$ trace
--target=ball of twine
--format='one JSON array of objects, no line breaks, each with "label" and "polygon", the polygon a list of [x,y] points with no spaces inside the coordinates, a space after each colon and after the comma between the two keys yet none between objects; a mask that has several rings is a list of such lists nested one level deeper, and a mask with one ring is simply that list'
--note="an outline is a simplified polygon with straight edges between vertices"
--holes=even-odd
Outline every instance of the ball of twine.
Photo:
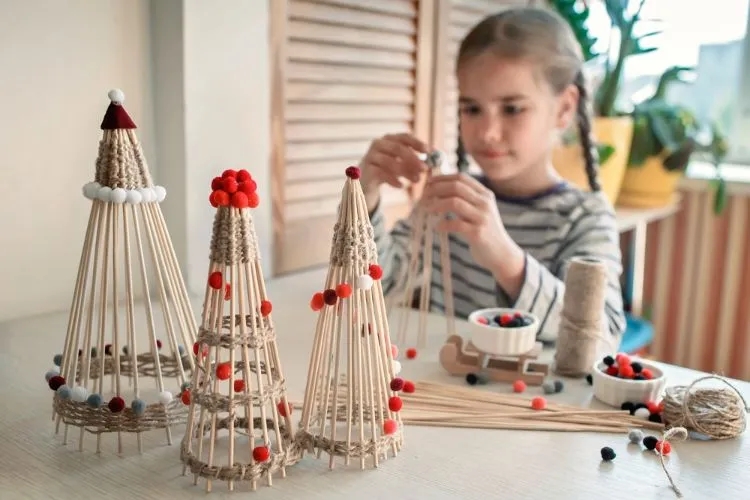
[{"label": "ball of twine", "polygon": [[[713,375],[709,375],[697,379],[688,386],[678,386],[666,388],[663,400],[664,404],[663,417],[670,427],[683,427],[690,431],[696,432],[716,440],[730,439],[740,435],[746,429],[746,414],[749,409],[746,400],[732,384],[723,378]],[[723,388],[709,388],[692,390],[696,384],[711,379],[716,379],[727,385],[731,389]]]}]

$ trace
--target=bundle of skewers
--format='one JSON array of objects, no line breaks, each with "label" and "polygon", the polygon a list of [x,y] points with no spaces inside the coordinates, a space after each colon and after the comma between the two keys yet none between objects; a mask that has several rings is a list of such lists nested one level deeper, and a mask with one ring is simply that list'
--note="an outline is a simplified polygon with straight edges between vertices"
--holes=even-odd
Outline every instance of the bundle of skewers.
[{"label": "bundle of skewers", "polygon": [[633,416],[626,410],[597,410],[547,402],[542,405],[537,404],[541,398],[530,398],[515,394],[505,394],[479,390],[475,388],[449,385],[426,381],[420,381],[415,383],[415,392],[402,393],[403,406],[401,417],[405,425],[439,427],[495,429],[577,432],[626,433],[635,428],[663,431],[664,424]]}]

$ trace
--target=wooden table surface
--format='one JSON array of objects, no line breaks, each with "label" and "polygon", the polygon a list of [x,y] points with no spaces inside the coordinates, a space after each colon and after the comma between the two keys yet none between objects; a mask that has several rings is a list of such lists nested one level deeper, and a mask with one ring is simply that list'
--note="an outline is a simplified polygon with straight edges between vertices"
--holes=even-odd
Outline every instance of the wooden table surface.
[{"label": "wooden table surface", "polygon": [[[675,498],[656,455],[629,444],[625,435],[406,427],[404,451],[375,470],[339,466],[330,472],[327,459],[317,460],[309,456],[288,470],[286,479],[275,478],[273,487],[261,486],[253,493],[243,484],[230,494],[223,483],[216,483],[210,496],[188,476],[182,476],[178,445],[184,428],[174,429],[175,443],[167,447],[163,432],[151,432],[144,437],[146,452],[138,456],[134,437],[125,436],[125,455],[116,455],[116,437],[105,438],[102,455],[93,452],[94,437],[87,437],[87,450],[79,453],[75,443],[63,446],[50,418],[52,395],[42,376],[52,366],[51,357],[62,349],[67,321],[67,312],[0,324],[0,465],[0,499],[161,499],[214,498],[337,499],[360,497],[391,499],[495,498],[512,499],[650,499]],[[718,442],[691,441],[675,443],[667,466],[687,499],[750,499],[750,442],[745,434],[736,439]],[[280,350],[291,400],[302,399],[314,328],[314,315],[307,305],[311,294],[323,285],[324,269],[269,281],[268,289],[273,301]],[[430,317],[430,346],[420,352],[417,360],[403,360],[403,376],[415,380],[426,379],[464,385],[463,379],[448,376],[437,363],[437,353],[444,337],[445,323],[437,317]],[[582,380],[565,380],[565,391],[549,398],[553,401],[605,408],[592,397],[591,387]],[[701,374],[690,370],[665,365],[669,385],[688,383]],[[610,446],[619,454],[612,463],[601,462],[600,448]],[[482,389],[510,393],[508,384],[493,384]],[[736,382],[737,387],[750,399],[750,383]],[[200,296],[193,299],[195,314],[200,314]],[[542,394],[539,387],[528,389],[527,394]]]}]

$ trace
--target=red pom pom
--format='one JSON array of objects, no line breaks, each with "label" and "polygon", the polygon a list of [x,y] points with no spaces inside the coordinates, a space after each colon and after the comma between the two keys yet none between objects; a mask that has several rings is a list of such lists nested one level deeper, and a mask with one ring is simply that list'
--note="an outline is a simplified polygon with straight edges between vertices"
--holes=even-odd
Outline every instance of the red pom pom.
[{"label": "red pom pom", "polygon": [[631,363],[630,357],[627,354],[623,353],[618,353],[615,358],[616,361],[618,365],[629,364]]},{"label": "red pom pom", "polygon": [[488,325],[489,324],[489,320],[486,317],[480,316],[481,317],[477,318],[477,322],[484,325]]},{"label": "red pom pom", "polygon": [[260,311],[262,315],[262,316],[266,317],[271,314],[272,310],[272,304],[269,300],[264,300],[261,302]]},{"label": "red pom pom", "polygon": [[380,266],[376,264],[373,264],[369,266],[369,274],[374,280],[378,280],[382,277],[383,273],[381,266]]},{"label": "red pom pom", "polygon": [[197,342],[195,342],[193,346],[193,351],[196,356],[197,356],[200,348],[200,344]]},{"label": "red pom pom", "polygon": [[401,398],[397,396],[393,396],[389,398],[389,408],[392,412],[396,412],[400,411],[403,405],[403,402]]},{"label": "red pom pom", "polygon": [[525,391],[526,387],[526,383],[522,380],[516,380],[513,384],[513,391],[517,393],[521,393]]},{"label": "red pom pom", "polygon": [[514,319],[515,318],[523,318],[523,313],[522,313],[519,311],[518,311],[513,314]]},{"label": "red pom pom", "polygon": [[156,342],[157,349],[161,349],[163,344],[162,345],[162,341],[157,339]]},{"label": "red pom pom", "polygon": [[618,374],[619,372],[620,377],[625,378],[633,378],[635,374],[633,369],[631,365],[629,364],[623,364],[619,366]]},{"label": "red pom pom", "polygon": [[287,403],[286,405],[284,400],[282,400],[277,403],[277,408],[280,416],[285,417],[289,414],[291,414],[292,409],[292,405]]},{"label": "red pom pom", "polygon": [[223,190],[229,194],[233,194],[237,192],[238,188],[238,183],[236,179],[232,177],[227,177],[223,182]]},{"label": "red pom pom", "polygon": [[214,191],[213,195],[215,204],[218,206],[229,206],[230,200],[229,194],[225,191],[221,190],[219,191]]},{"label": "red pom pom", "polygon": [[241,209],[249,207],[249,202],[248,197],[245,193],[241,192],[235,192],[231,198],[231,203],[234,208]]},{"label": "red pom pom", "polygon": [[218,200],[217,202],[215,194],[220,191],[212,191],[210,195],[209,196],[209,203],[210,203],[212,207],[217,208],[219,205]]},{"label": "red pom pom", "polygon": [[322,292],[316,292],[313,296],[310,302],[310,305],[313,311],[318,311],[323,308],[325,304],[324,295]]},{"label": "red pom pom", "polygon": [[239,183],[238,190],[244,193],[249,196],[257,191],[257,184],[253,179]]},{"label": "red pom pom", "polygon": [[243,379],[238,379],[234,381],[233,388],[235,393],[240,393],[244,391],[245,384]]},{"label": "red pom pom", "polygon": [[245,169],[241,169],[237,172],[236,176],[236,180],[239,182],[245,182],[251,179],[251,176],[249,172]]},{"label": "red pom pom", "polygon": [[116,413],[122,411],[125,407],[125,403],[124,399],[118,396],[114,396],[108,403],[108,407],[111,412]]},{"label": "red pom pom", "polygon": [[214,177],[211,183],[211,187],[212,191],[221,190],[225,189],[224,188],[223,179],[222,177]]},{"label": "red pom pom", "polygon": [[55,391],[61,386],[65,384],[65,378],[59,375],[58,375],[51,377],[48,382],[49,387],[54,391]]},{"label": "red pom pom", "polygon": [[503,314],[500,319],[500,325],[503,326],[508,326],[513,319],[513,316],[510,314]]},{"label": "red pom pom", "polygon": [[399,354],[398,347],[394,344],[392,344],[391,347],[391,352],[392,356],[394,359],[398,357],[398,352]]},{"label": "red pom pom", "polygon": [[641,371],[641,374],[644,378],[648,380],[653,379],[654,376],[652,370],[645,368]]},{"label": "red pom pom", "polygon": [[355,166],[351,166],[347,168],[346,168],[345,172],[348,178],[355,179],[355,180],[360,178],[361,172],[359,168]]},{"label": "red pom pom", "polygon": [[222,273],[219,271],[217,271],[210,273],[208,283],[210,287],[216,290],[220,290],[222,285],[223,280]]},{"label": "red pom pom", "polygon": [[331,289],[328,289],[323,292],[324,302],[328,305],[335,305],[337,300],[337,295],[335,290]]},{"label": "red pom pom", "polygon": [[191,401],[191,395],[189,390],[187,389],[186,389],[182,392],[181,396],[181,400],[185,405],[189,405]]},{"label": "red pom pom", "polygon": [[342,283],[342,284],[337,285],[336,290],[337,296],[340,298],[348,298],[352,293],[352,289],[350,285],[346,283]]},{"label": "red pom pom", "polygon": [[608,367],[607,366],[606,372],[608,375],[613,376],[617,376],[618,372],[618,368],[616,365],[612,365]]},{"label": "red pom pom", "polygon": [[268,447],[264,446],[258,446],[253,449],[253,459],[257,462],[264,462],[269,459],[270,455],[270,451]]},{"label": "red pom pom", "polygon": [[546,408],[547,403],[544,397],[536,397],[532,399],[531,404],[532,409],[537,410],[542,410]]},{"label": "red pom pom", "polygon": [[225,287],[225,291],[224,300],[230,300],[231,296],[231,287],[229,283],[227,283]]},{"label": "red pom pom", "polygon": [[417,356],[417,350],[414,348],[408,348],[406,351],[406,357],[409,359],[415,359]]},{"label": "red pom pom", "polygon": [[663,455],[668,455],[671,451],[671,446],[669,442],[658,440],[655,446],[655,450]]},{"label": "red pom pom", "polygon": [[393,391],[397,392],[403,389],[405,384],[404,380],[402,378],[396,377],[391,380],[390,385],[390,389]]},{"label": "red pom pom", "polygon": [[658,409],[657,413],[663,413],[664,411],[664,403],[662,400],[658,405]]},{"label": "red pom pom", "polygon": [[396,421],[392,419],[388,419],[384,421],[383,429],[384,433],[388,435],[393,434],[398,430],[398,425]]},{"label": "red pom pom", "polygon": [[258,192],[253,192],[248,195],[248,204],[250,208],[255,208],[260,205],[259,204],[259,197],[257,193]]},{"label": "red pom pom", "polygon": [[216,368],[216,375],[218,379],[222,380],[226,380],[230,378],[232,373],[232,367],[230,363],[226,362],[219,364]]},{"label": "red pom pom", "polygon": [[237,173],[235,170],[231,169],[226,169],[222,174],[222,178],[224,179],[231,178],[235,178],[236,180]]},{"label": "red pom pom", "polygon": [[660,413],[659,406],[658,404],[652,401],[648,401],[646,404],[648,409],[651,414],[656,414]]},{"label": "red pom pom", "polygon": [[405,381],[403,387],[403,392],[406,393],[414,393],[415,391],[415,384],[411,381]]}]

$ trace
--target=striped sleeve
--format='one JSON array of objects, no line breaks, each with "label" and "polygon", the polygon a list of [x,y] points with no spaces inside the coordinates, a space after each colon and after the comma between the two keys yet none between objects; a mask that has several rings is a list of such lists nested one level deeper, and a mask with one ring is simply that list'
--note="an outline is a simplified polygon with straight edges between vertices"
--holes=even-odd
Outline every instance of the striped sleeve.
[{"label": "striped sleeve", "polygon": [[565,278],[570,260],[575,257],[583,257],[601,260],[607,267],[607,291],[605,301],[605,326],[616,348],[625,329],[626,324],[619,277],[622,272],[618,230],[614,213],[608,211],[586,211],[575,220],[553,259],[550,268],[544,266],[532,256],[527,254],[524,282],[515,304],[516,308],[527,310],[539,317],[541,322],[538,337],[542,340],[553,340],[557,337],[565,289]]},{"label": "striped sleeve", "polygon": [[[374,230],[374,238],[378,253],[378,262],[383,271],[382,283],[384,294],[389,295],[398,290],[405,279],[411,258],[412,222],[414,212],[407,218],[398,220],[390,231],[386,230],[384,213],[379,203],[370,216],[370,220]],[[422,269],[420,254],[417,269]]]}]

